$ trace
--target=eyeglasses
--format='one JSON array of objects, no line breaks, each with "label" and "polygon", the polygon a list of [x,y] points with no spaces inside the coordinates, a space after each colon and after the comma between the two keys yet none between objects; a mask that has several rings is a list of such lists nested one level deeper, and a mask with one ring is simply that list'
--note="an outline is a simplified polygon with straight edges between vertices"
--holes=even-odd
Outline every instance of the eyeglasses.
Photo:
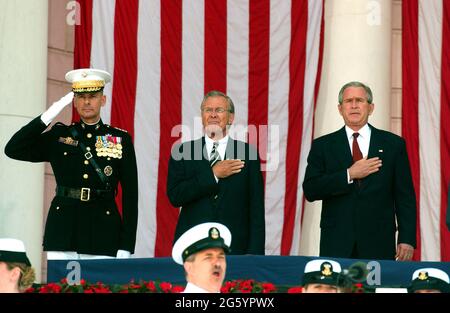
[{"label": "eyeglasses", "polygon": [[208,107],[207,108],[203,108],[202,111],[205,113],[210,114],[214,112],[217,114],[218,113],[220,114],[225,112],[229,112],[229,110],[219,107],[220,108],[214,108],[216,109]]}]

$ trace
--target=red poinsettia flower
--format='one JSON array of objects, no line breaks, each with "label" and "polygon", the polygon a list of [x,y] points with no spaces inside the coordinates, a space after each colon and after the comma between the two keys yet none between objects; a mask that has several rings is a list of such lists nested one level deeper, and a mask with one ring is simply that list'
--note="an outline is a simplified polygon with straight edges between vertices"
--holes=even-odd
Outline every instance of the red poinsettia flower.
[{"label": "red poinsettia flower", "polygon": [[303,291],[303,287],[299,286],[295,286],[290,288],[287,290],[287,293],[302,293]]}]

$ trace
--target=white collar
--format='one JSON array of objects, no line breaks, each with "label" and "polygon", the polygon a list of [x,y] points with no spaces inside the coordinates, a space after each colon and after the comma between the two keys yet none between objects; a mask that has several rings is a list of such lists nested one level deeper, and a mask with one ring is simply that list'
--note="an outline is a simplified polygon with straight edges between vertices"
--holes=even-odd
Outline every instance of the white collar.
[{"label": "white collar", "polygon": [[185,293],[212,293],[208,291],[195,285],[195,284],[188,282],[184,291],[182,292]]},{"label": "white collar", "polygon": [[355,131],[346,125],[345,128],[346,133],[347,137],[349,140],[352,139],[353,133],[358,132],[360,137],[366,140],[369,138],[370,138],[371,130],[367,122],[364,126],[357,131]]},{"label": "white collar", "polygon": [[[227,144],[229,137],[228,133],[226,136],[217,141],[219,145]],[[212,146],[216,141],[212,139],[206,135],[205,136],[205,143],[208,145]]]}]

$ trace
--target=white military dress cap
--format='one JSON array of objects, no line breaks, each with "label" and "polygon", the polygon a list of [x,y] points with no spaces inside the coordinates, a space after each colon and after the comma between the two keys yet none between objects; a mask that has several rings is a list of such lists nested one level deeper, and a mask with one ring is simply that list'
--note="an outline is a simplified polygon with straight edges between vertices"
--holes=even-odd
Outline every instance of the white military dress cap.
[{"label": "white military dress cap", "polygon": [[337,280],[342,270],[341,265],[337,262],[333,260],[323,259],[317,259],[308,262],[305,266],[303,278],[303,285],[312,284],[310,283],[320,284],[337,285]]},{"label": "white military dress cap", "polygon": [[450,292],[450,282],[449,275],[445,272],[439,269],[435,268],[422,268],[415,270],[412,276],[412,281],[410,286],[408,290],[411,294],[417,290],[430,289],[440,290],[442,292],[446,293]]},{"label": "white military dress cap", "polygon": [[0,261],[2,262],[19,263],[23,263],[29,266],[32,266],[27,256],[24,243],[20,240],[11,238],[0,238]]},{"label": "white military dress cap", "polygon": [[101,90],[105,85],[111,81],[111,74],[105,71],[97,69],[84,68],[70,71],[65,75],[65,79],[72,84],[72,91],[76,93],[89,92],[95,92]]},{"label": "white military dress cap", "polygon": [[181,266],[187,257],[199,251],[215,247],[224,249],[225,254],[226,253],[230,252],[231,237],[231,232],[225,225],[214,222],[207,222],[194,226],[179,237],[175,243],[172,250],[172,259]]}]

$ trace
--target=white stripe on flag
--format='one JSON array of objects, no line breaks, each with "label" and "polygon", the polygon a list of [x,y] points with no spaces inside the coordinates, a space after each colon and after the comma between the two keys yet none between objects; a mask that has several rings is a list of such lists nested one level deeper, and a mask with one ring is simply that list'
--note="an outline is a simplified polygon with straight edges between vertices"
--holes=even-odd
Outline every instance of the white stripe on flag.
[{"label": "white stripe on flag", "polygon": [[101,69],[107,71],[112,75],[112,79],[111,83],[105,86],[104,90],[107,100],[105,107],[101,111],[101,115],[103,122],[109,124],[111,119],[111,99],[114,76],[114,30],[115,8],[115,0],[103,0],[101,1],[93,1],[92,18],[93,29],[92,32],[91,67]]},{"label": "white stripe on flag", "polygon": [[227,93],[231,98],[235,106],[236,113],[232,129],[230,129],[230,135],[234,138],[243,141],[247,141],[245,132],[248,122],[248,74],[249,64],[248,60],[249,50],[249,4],[248,0],[229,0],[227,8]]},{"label": "white stripe on flag", "polygon": [[307,40],[306,56],[305,77],[305,84],[303,92],[304,98],[303,123],[302,141],[299,162],[299,168],[297,192],[296,209],[293,237],[291,248],[291,255],[300,255],[300,236],[302,227],[301,222],[302,213],[304,206],[302,183],[303,181],[307,163],[307,158],[311,144],[312,138],[314,111],[314,93],[317,75],[319,58],[320,31],[322,16],[322,1],[308,0],[308,17]]},{"label": "white stripe on flag", "polygon": [[419,122],[420,164],[420,213],[422,248],[422,260],[440,260],[440,202],[441,196],[440,155],[440,126],[441,62],[442,40],[442,0],[419,0],[419,112],[418,116]]},{"label": "white stripe on flag", "polygon": [[138,67],[135,115],[135,133],[134,142],[137,158],[139,181],[139,205],[138,228],[136,243],[136,257],[146,257],[154,255],[157,226],[156,221],[156,194],[158,179],[158,170],[160,138],[160,85],[161,73],[160,68],[161,52],[160,47],[161,43],[160,28],[161,18],[160,14],[161,10],[159,1],[139,1],[138,49]]},{"label": "white stripe on flag", "polygon": [[200,105],[204,91],[204,23],[205,19],[204,14],[204,1],[184,1],[182,11],[182,123],[183,127],[188,127],[188,129],[183,131],[182,142],[198,138],[202,136],[202,131],[200,115]]},{"label": "white stripe on flag", "polygon": [[287,136],[289,116],[289,87],[290,83],[289,68],[289,64],[291,29],[291,1],[283,0],[271,1],[270,20],[270,37],[269,82],[268,121],[269,128],[268,132],[266,186],[265,204],[266,206],[266,254],[280,254],[281,241],[284,221],[284,199],[286,191],[286,158],[287,140]]}]

